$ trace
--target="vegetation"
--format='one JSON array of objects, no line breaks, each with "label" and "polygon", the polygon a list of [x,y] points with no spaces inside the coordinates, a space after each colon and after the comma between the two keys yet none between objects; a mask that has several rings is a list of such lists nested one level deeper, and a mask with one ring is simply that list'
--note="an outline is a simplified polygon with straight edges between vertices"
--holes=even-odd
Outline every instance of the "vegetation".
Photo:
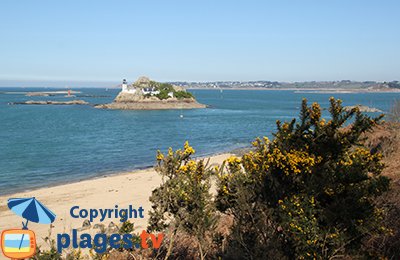
[{"label": "vegetation", "polygon": [[[217,203],[220,210],[234,215],[236,220],[231,239],[233,247],[229,250],[236,254],[242,250],[249,259],[276,255],[278,250],[280,257],[309,259],[318,258],[328,259],[340,256],[359,255],[363,239],[369,234],[388,230],[381,222],[383,211],[374,204],[374,199],[389,189],[389,179],[380,175],[383,168],[380,154],[374,154],[361,145],[361,135],[377,124],[381,117],[373,119],[363,115],[356,109],[346,112],[342,108],[341,101],[332,99],[330,110],[332,119],[327,122],[321,118],[321,109],[316,102],[310,107],[303,101],[299,123],[295,120],[282,124],[277,122],[278,130],[272,143],[266,138],[256,140],[253,144],[256,150],[245,155],[241,158],[231,158],[227,163],[227,171],[221,171]],[[348,120],[354,116],[354,121],[349,127],[343,128]],[[247,219],[255,219],[250,223]],[[271,240],[275,244],[271,248]]]},{"label": "vegetation", "polygon": [[[218,177],[218,192],[215,201],[210,198],[209,191],[210,175],[204,167],[203,161],[197,162],[190,159],[191,149],[186,143],[185,149],[174,152],[170,149],[167,156],[158,153],[158,170],[166,180],[160,187],[155,190],[151,199],[154,210],[151,216],[150,227],[159,230],[173,226],[173,235],[179,229],[198,238],[200,246],[205,241],[216,241],[206,230],[211,232],[216,216],[211,213],[214,207],[227,216],[232,216],[234,220],[229,236],[223,239],[228,241],[227,245],[216,254],[235,259],[247,258],[251,259],[270,258],[327,259],[349,256],[368,256],[369,250],[361,251],[364,242],[368,237],[382,233],[389,234],[393,231],[382,223],[384,209],[376,205],[374,200],[389,189],[389,179],[380,175],[383,165],[380,153],[374,153],[362,145],[362,136],[380,121],[381,117],[373,118],[364,115],[356,108],[350,111],[344,111],[340,101],[332,98],[330,110],[332,119],[327,122],[321,118],[321,109],[317,103],[308,106],[306,100],[303,101],[299,122],[294,121],[283,123],[277,122],[278,129],[272,142],[267,138],[257,139],[253,144],[255,150],[244,154],[241,158],[231,157],[221,167],[217,167],[214,172]],[[353,118],[353,123],[346,127],[346,123]]]},{"label": "vegetation", "polygon": [[178,99],[190,98],[194,98],[192,94],[190,92],[184,91],[176,91],[174,94],[174,96]]},{"label": "vegetation", "polygon": [[400,88],[400,82],[398,81],[394,81],[387,83],[390,88]]},{"label": "vegetation", "polygon": [[207,252],[208,242],[205,238],[208,231],[213,230],[217,218],[215,214],[215,209],[211,199],[210,188],[211,184],[210,179],[211,172],[204,160],[196,161],[190,158],[196,151],[186,142],[183,150],[178,150],[174,152],[170,148],[166,156],[158,150],[157,159],[158,163],[156,169],[163,177],[163,182],[160,187],[155,189],[150,199],[153,204],[152,211],[150,212],[149,231],[157,231],[164,230],[168,227],[171,231],[167,253],[167,257],[172,253],[173,243],[176,233],[181,232],[193,236],[196,240],[199,251],[199,257],[203,260]]},{"label": "vegetation", "polygon": [[170,98],[169,93],[173,93],[174,97],[178,99],[178,100],[186,98],[194,98],[192,94],[183,90],[178,90],[180,91],[175,90],[172,84],[166,83],[161,83],[153,81],[150,81],[149,86],[149,87],[157,89],[160,93],[155,96],[162,100]]},{"label": "vegetation", "polygon": [[[116,259],[225,259],[332,259],[337,258],[396,259],[400,258],[400,189],[390,189],[391,184],[388,178],[381,175],[384,166],[381,152],[387,148],[366,140],[371,129],[379,127],[382,116],[372,118],[363,114],[356,108],[349,111],[344,110],[340,101],[330,98],[330,120],[321,119],[321,107],[316,102],[310,106],[303,100],[299,120],[282,123],[277,121],[277,130],[272,141],[265,137],[256,139],[253,143],[253,149],[239,157],[232,156],[221,165],[213,167],[208,166],[209,162],[204,160],[193,160],[195,150],[186,142],[183,148],[175,151],[170,148],[166,154],[158,152],[156,170],[162,177],[162,184],[154,190],[150,198],[152,205],[148,227],[148,231],[163,231],[167,237],[158,251],[149,249],[131,252],[122,249],[95,256],[99,258],[112,256]],[[127,222],[122,225],[120,232],[133,233],[133,224]],[[388,156],[400,152],[396,145]],[[56,252],[50,251],[40,253],[45,256]],[[54,254],[54,259],[61,257]],[[80,256],[78,250],[74,255]]]}]

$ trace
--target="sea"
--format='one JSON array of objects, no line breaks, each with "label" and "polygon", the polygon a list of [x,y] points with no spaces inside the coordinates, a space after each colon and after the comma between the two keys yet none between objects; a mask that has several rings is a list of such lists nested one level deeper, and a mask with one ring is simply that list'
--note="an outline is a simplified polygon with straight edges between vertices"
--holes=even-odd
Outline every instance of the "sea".
[{"label": "sea", "polygon": [[[195,148],[198,158],[248,147],[256,137],[266,136],[271,137],[276,129],[276,120],[287,121],[298,117],[302,98],[306,98],[311,102],[319,102],[323,108],[328,108],[330,96],[342,99],[345,106],[361,104],[388,112],[395,99],[400,99],[400,93],[301,93],[291,90],[206,90],[194,89],[189,91],[194,94],[200,103],[207,104],[210,108],[187,110],[132,111],[108,110],[97,109],[89,105],[13,105],[9,103],[31,100],[71,100],[63,95],[47,97],[26,97],[25,93],[31,91],[55,91],[61,89],[37,88],[0,88],[0,194],[6,194],[92,178],[148,167],[154,165],[157,149],[166,152],[169,146],[175,149],[181,148],[186,140]],[[82,92],[74,99],[81,99],[93,104],[110,103],[118,93],[119,89],[82,88],[73,90]],[[324,110],[322,116],[329,117],[328,111]],[[371,112],[371,116],[379,115]]]}]

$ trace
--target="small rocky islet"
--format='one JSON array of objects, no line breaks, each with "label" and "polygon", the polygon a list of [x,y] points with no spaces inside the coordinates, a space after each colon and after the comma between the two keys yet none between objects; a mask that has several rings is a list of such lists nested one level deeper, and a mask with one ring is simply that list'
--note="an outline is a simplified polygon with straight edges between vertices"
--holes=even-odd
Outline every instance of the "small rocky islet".
[{"label": "small rocky islet", "polygon": [[95,108],[106,109],[135,110],[152,110],[175,109],[185,109],[206,108],[206,105],[198,103],[192,94],[186,91],[184,88],[167,83],[162,83],[153,81],[146,77],[141,77],[132,84],[128,84],[125,79],[122,84],[122,89],[112,103],[96,105]]},{"label": "small rocky islet", "polygon": [[28,100],[30,101],[17,102],[13,102],[8,104],[15,105],[89,105],[89,103],[83,100],[79,100],[61,101],[49,101],[51,100],[46,101],[42,101]]}]

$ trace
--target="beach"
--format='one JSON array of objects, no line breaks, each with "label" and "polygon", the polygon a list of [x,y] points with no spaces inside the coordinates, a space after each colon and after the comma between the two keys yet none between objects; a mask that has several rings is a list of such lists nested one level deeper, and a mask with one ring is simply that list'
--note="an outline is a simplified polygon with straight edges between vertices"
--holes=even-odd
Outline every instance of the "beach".
[{"label": "beach", "polygon": [[[152,168],[146,169],[86,180],[78,182],[33,190],[7,195],[0,196],[0,230],[16,228],[22,228],[21,222],[26,220],[16,215],[7,207],[7,200],[10,198],[23,198],[34,197],[40,201],[57,215],[55,222],[53,221],[52,238],[56,238],[56,234],[63,233],[70,233],[72,229],[76,229],[81,228],[85,219],[81,218],[71,218],[70,211],[73,206],[79,206],[80,209],[113,209],[117,204],[119,208],[128,208],[130,204],[135,208],[143,207],[144,211],[144,218],[129,219],[135,224],[135,231],[140,232],[147,227],[148,213],[151,207],[149,200],[152,190],[161,184],[161,176]],[[37,243],[46,248],[43,238],[48,236],[50,225],[43,225],[30,222],[28,225],[29,229],[35,231]],[[210,165],[216,164],[220,164],[232,154],[228,153],[215,155],[210,157]],[[106,218],[102,223],[107,227],[111,221],[116,224],[120,224],[120,219],[110,218]],[[97,232],[92,228],[84,231],[88,233]],[[99,219],[96,219],[91,225],[100,224]]]}]

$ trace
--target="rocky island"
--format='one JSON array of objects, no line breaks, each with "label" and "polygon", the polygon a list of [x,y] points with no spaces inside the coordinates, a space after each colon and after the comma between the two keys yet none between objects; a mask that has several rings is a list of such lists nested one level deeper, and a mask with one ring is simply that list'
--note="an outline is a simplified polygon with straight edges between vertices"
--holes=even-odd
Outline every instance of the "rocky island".
[{"label": "rocky island", "polygon": [[117,96],[112,103],[96,105],[95,108],[108,109],[133,110],[152,110],[175,109],[185,109],[206,108],[206,105],[197,102],[192,94],[186,91],[184,88],[170,84],[153,81],[146,77],[140,77],[137,81],[132,84],[128,85],[125,79],[123,82],[121,91]]},{"label": "rocky island", "polygon": [[89,103],[83,100],[79,100],[63,101],[52,101],[48,100],[46,101],[42,101],[28,100],[30,101],[18,102],[10,102],[9,105],[88,105]]}]

